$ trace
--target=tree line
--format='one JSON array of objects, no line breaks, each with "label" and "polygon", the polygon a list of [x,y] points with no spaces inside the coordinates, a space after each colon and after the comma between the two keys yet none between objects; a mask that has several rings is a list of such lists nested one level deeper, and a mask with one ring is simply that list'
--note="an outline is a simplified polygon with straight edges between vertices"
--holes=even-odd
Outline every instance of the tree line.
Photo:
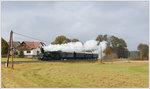
[{"label": "tree line", "polygon": [[106,41],[107,42],[107,46],[105,50],[104,49],[105,57],[106,58],[128,58],[128,52],[130,51],[128,51],[126,42],[122,39],[115,36],[109,36],[106,34],[104,35],[98,35],[96,39],[97,42],[98,40],[98,44],[103,41]]},{"label": "tree line", "polygon": [[[107,42],[107,46],[105,50],[103,51],[105,54],[105,58],[128,58],[130,54],[129,50],[127,49],[127,45],[125,41],[125,40],[122,39],[115,36],[108,36],[107,34],[103,35],[102,36],[101,34],[97,36],[95,40],[98,41],[98,45],[97,43],[98,46],[100,42],[105,41]],[[53,42],[50,44],[63,44],[71,42],[79,42],[79,40],[75,38],[74,39],[70,39],[63,35],[59,36],[57,36]],[[148,59],[148,55],[149,57],[148,52],[149,54],[148,49],[149,49],[148,45],[144,44],[139,44],[138,49],[140,57],[140,59]]]},{"label": "tree line", "polygon": [[[105,57],[103,58],[128,58],[129,54],[129,50],[128,50],[126,42],[121,38],[119,38],[115,36],[108,36],[107,34],[103,35],[101,35],[101,34],[97,36],[95,40],[98,41],[98,42],[97,46],[98,44],[99,46],[100,42],[104,41],[108,42],[107,43],[106,49],[103,52],[105,53]],[[137,48],[139,56],[140,56],[140,59],[148,59],[149,55],[149,46],[146,44],[139,44]],[[50,43],[53,44],[65,44],[71,42],[81,42],[80,40],[76,38],[72,39],[65,37],[67,36],[61,35],[59,36],[57,36],[53,42]],[[2,52],[1,50],[2,56],[6,56],[8,51],[8,45],[6,41],[2,38],[1,37],[2,45]],[[134,59],[135,58],[135,54],[132,54],[132,58]],[[23,53],[22,51],[21,53]]]}]

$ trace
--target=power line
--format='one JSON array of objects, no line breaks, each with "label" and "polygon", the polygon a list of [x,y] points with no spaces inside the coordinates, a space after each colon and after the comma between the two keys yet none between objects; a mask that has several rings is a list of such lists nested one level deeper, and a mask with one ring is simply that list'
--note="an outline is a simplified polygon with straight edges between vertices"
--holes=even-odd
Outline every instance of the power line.
[{"label": "power line", "polygon": [[14,33],[18,35],[23,36],[29,38],[36,40],[43,41],[47,43],[50,43],[47,41],[43,40],[32,37],[25,35],[19,33],[13,32]]}]

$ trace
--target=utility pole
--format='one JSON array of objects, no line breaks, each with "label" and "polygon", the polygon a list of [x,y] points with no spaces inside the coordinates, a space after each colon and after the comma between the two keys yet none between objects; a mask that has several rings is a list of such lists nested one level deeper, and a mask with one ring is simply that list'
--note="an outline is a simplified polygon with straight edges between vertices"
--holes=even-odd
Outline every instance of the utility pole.
[{"label": "utility pole", "polygon": [[8,49],[7,60],[7,65],[6,65],[8,68],[9,61],[10,51],[11,49],[11,59],[12,69],[13,67],[13,31],[11,29],[10,36],[9,45]]}]

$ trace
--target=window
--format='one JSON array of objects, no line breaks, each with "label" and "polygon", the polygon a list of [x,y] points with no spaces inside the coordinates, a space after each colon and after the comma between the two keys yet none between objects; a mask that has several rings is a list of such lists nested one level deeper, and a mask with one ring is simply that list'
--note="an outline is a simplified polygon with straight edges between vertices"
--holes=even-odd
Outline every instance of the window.
[{"label": "window", "polygon": [[30,49],[29,51],[28,49],[27,53],[31,53]]}]

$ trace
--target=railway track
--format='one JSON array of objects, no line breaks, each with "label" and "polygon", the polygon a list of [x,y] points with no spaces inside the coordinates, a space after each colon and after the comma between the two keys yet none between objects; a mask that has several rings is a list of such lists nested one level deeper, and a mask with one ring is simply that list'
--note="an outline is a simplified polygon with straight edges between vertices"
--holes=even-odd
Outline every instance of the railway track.
[{"label": "railway track", "polygon": [[[44,61],[15,61],[12,63],[16,64],[29,63],[35,63],[46,62]],[[7,62],[1,62],[1,64],[5,64]],[[10,61],[10,63],[11,63],[11,62]]]},{"label": "railway track", "polygon": [[[87,61],[91,60],[92,61],[96,61],[91,59],[87,60],[78,59],[72,60],[67,59],[69,60],[57,60],[43,61],[15,61],[12,63],[16,64],[29,63],[44,63],[48,62],[46,63],[51,62],[74,62],[83,61]],[[1,62],[1,64],[5,64],[7,62]],[[10,61],[10,63],[11,63],[11,62]]]}]

